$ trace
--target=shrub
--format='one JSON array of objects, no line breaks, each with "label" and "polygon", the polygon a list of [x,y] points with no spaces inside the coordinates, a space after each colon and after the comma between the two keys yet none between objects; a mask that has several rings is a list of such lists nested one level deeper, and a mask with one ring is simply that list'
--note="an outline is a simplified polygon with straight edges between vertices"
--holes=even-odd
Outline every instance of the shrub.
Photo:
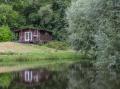
[{"label": "shrub", "polygon": [[54,41],[50,42],[46,44],[47,47],[52,48],[59,50],[66,50],[69,46],[66,42]]},{"label": "shrub", "polygon": [[0,27],[0,42],[7,41],[13,40],[12,39],[12,32],[11,32],[9,27],[7,26],[4,26]]}]

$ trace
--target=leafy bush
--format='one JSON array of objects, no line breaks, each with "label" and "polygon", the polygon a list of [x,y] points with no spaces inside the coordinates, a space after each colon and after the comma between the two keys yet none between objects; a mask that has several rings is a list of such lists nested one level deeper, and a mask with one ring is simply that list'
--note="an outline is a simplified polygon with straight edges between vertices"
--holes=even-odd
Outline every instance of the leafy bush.
[{"label": "leafy bush", "polygon": [[12,32],[11,32],[9,27],[7,26],[4,26],[0,27],[0,42],[5,41],[10,41],[12,38]]},{"label": "leafy bush", "polygon": [[52,42],[50,42],[46,44],[47,47],[52,48],[59,50],[66,50],[69,46],[66,42],[54,41]]}]

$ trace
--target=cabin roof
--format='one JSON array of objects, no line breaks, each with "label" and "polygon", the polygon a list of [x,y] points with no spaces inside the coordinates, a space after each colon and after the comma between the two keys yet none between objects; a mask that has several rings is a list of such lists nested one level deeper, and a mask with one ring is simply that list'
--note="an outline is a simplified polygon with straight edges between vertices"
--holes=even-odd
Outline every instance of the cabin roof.
[{"label": "cabin roof", "polygon": [[19,32],[25,30],[38,30],[43,32],[47,32],[51,34],[52,34],[52,32],[45,29],[33,28],[20,28],[13,31],[15,32]]}]

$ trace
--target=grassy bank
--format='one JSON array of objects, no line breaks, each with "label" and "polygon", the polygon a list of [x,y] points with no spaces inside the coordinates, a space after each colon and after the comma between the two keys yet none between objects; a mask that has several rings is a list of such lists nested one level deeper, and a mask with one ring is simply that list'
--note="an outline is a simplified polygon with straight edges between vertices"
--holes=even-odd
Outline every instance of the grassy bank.
[{"label": "grassy bank", "polygon": [[6,72],[19,70],[27,68],[40,67],[45,67],[53,69],[59,68],[57,67],[61,66],[66,63],[66,65],[70,63],[73,63],[76,59],[76,61],[81,58],[81,56],[76,54],[74,51],[70,50],[58,50],[51,48],[49,48],[45,46],[41,46],[29,44],[24,44],[9,42],[3,42],[5,43],[0,43],[0,72]]}]

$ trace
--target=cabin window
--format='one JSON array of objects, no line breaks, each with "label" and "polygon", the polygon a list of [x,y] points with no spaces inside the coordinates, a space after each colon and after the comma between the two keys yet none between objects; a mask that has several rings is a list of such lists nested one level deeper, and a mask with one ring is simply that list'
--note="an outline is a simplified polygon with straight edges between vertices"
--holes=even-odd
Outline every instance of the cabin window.
[{"label": "cabin window", "polygon": [[32,32],[25,32],[25,41],[31,41],[32,39]]},{"label": "cabin window", "polygon": [[32,76],[33,78],[32,72],[33,71],[25,71],[25,81],[32,81]]}]

